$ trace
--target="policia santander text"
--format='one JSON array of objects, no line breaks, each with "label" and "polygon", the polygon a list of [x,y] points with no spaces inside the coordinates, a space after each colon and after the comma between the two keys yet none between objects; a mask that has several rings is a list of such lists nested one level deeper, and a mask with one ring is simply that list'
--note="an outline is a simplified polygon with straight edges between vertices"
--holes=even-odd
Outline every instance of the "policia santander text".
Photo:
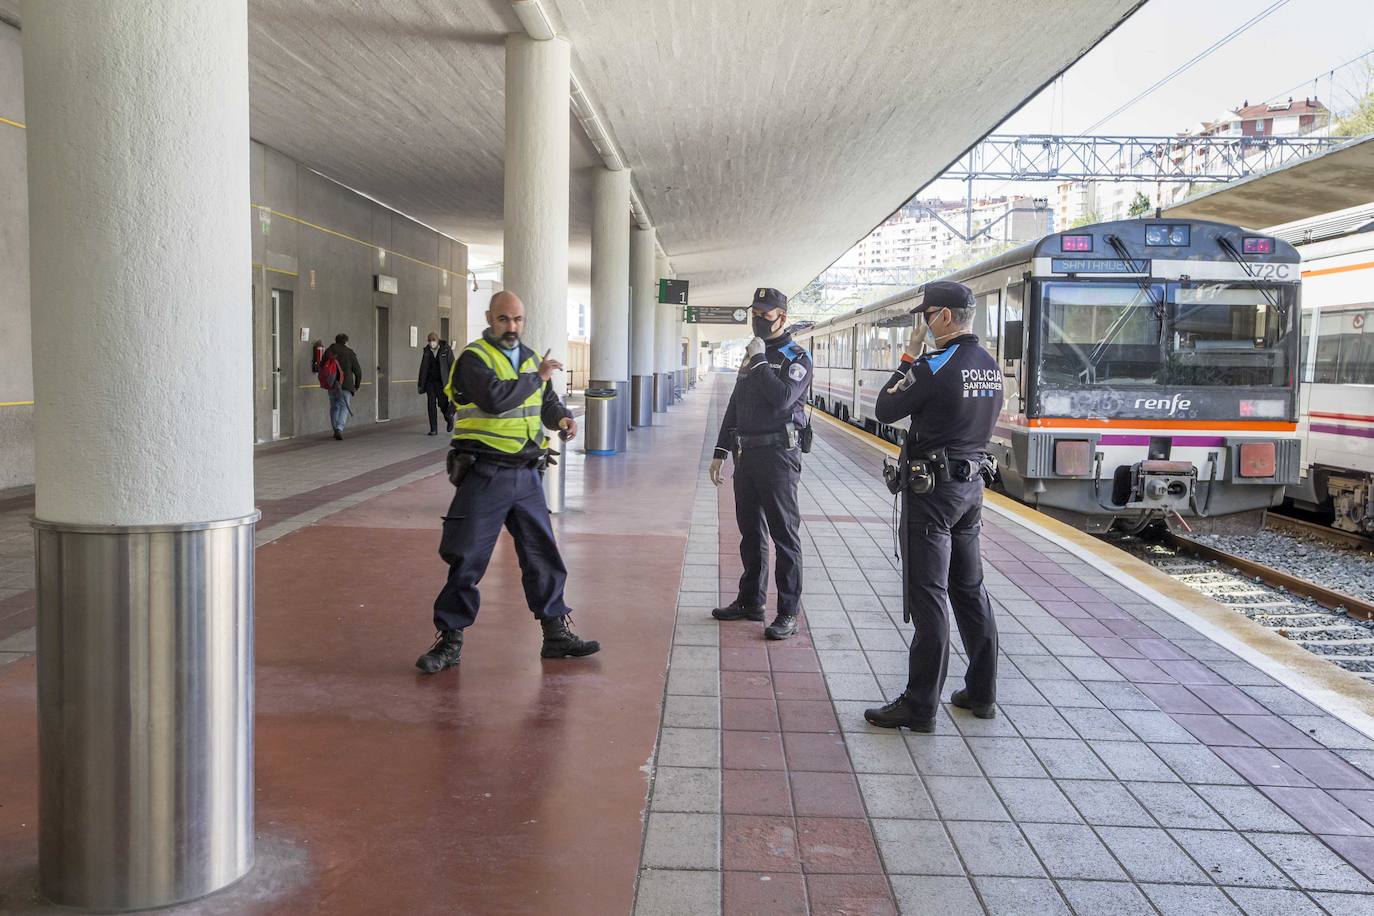
[{"label": "policia santander text", "polygon": [[720,485],[724,458],[733,452],[735,463],[733,484],[743,572],[736,601],[712,611],[716,620],[763,620],[767,580],[768,536],[776,548],[777,616],[764,632],[769,639],[783,640],[797,633],[802,586],[802,560],[798,495],[802,452],[809,451],[810,428],[804,425],[804,401],[812,379],[812,362],[805,350],[785,331],[787,298],[774,288],[758,288],[751,307],[754,339],[750,342],[720,430],[710,471],[713,483]]},{"label": "policia santander text", "polygon": [[[901,539],[903,566],[904,609],[915,625],[910,645],[908,684],[903,694],[885,706],[864,711],[867,722],[884,727],[906,727],[918,732],[933,732],[948,660],[949,626],[945,606],[948,597],[969,662],[964,689],[955,691],[950,701],[984,719],[995,716],[997,629],[984,584],[979,547],[984,481],[993,471],[986,450],[1002,405],[1002,374],[994,357],[981,347],[971,328],[975,302],[971,291],[961,284],[942,281],[924,285],[922,303],[913,312],[923,313],[899,367],[878,395],[875,414],[879,422],[891,424],[909,416],[910,427],[892,487],[903,500]],[[917,357],[927,327],[939,349]]]},{"label": "policia santander text", "polygon": [[542,360],[519,340],[524,321],[523,302],[507,290],[493,295],[486,317],[490,326],[482,337],[466,346],[454,364],[445,391],[455,409],[455,422],[447,469],[456,491],[444,520],[439,554],[450,565],[447,581],[434,602],[434,623],[439,635],[431,649],[415,663],[420,670],[431,674],[458,663],[465,629],[474,622],[479,606],[479,585],[503,526],[511,533],[521,569],[521,583],[527,604],[543,628],[542,658],[584,657],[600,650],[598,642],[580,639],[571,631],[564,591],[567,573],[552,531],[542,485],[542,471],[549,459],[544,427],[561,430],[565,440],[576,434],[576,423],[555,392],[549,378],[562,365],[553,360]]}]

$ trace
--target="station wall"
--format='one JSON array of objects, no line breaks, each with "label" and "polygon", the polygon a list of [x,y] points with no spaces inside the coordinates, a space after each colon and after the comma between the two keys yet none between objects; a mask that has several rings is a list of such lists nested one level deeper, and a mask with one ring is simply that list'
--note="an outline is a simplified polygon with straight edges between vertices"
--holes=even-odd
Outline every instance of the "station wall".
[{"label": "station wall", "polygon": [[[243,217],[252,234],[252,300],[243,304],[253,312],[255,431],[257,441],[329,431],[328,399],[311,370],[313,341],[331,343],[338,332],[347,333],[362,366],[364,384],[353,401],[352,426],[424,414],[424,398],[415,394],[415,382],[426,334],[446,328],[464,345],[469,321],[468,251],[465,245],[335,183],[273,149],[253,141],[251,148],[251,198]],[[0,161],[0,491],[32,484],[34,474],[27,192],[22,66],[19,30],[0,23]],[[377,292],[376,276],[395,278],[396,293]],[[212,384],[214,367],[206,367],[205,381]],[[387,342],[379,353],[380,332]]]}]

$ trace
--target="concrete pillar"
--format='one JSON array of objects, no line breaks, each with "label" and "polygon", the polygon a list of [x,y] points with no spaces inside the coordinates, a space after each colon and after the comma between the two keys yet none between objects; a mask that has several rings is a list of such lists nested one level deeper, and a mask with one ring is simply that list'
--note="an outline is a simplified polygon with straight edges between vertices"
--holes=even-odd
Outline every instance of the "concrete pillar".
[{"label": "concrete pillar", "polygon": [[[681,307],[674,304],[657,304],[656,309],[655,348],[655,366],[657,393],[655,401],[655,410],[664,413],[673,402],[672,392],[675,382],[677,359],[673,351],[679,311]],[[657,257],[655,261],[655,301],[657,297],[657,278],[668,278],[669,266],[666,257]]]},{"label": "concrete pillar", "polygon": [[610,420],[615,429],[615,449],[622,452],[626,446],[630,404],[629,377],[629,347],[630,325],[629,289],[630,170],[613,171],[603,168],[597,170],[594,182],[594,205],[591,248],[591,332],[589,366],[592,387],[615,388],[617,395]]},{"label": "concrete pillar", "polygon": [[655,228],[641,229],[636,227],[630,230],[630,279],[634,320],[631,356],[632,384],[632,423],[637,427],[653,425],[656,362],[657,286],[655,274]]},{"label": "concrete pillar", "polygon": [[23,58],[27,129],[34,360],[40,761],[39,888],[51,902],[100,911],[144,909],[200,897],[238,880],[253,863],[252,608],[254,527],[248,70],[246,0],[32,0],[23,9]]},{"label": "concrete pillar", "polygon": [[[506,63],[503,266],[503,287],[519,296],[526,306],[524,341],[541,354],[551,349],[551,356],[566,363],[568,352],[567,307],[570,140],[569,106],[570,46],[560,39],[541,41],[513,33],[506,38]],[[543,477],[551,513],[563,511],[563,485],[565,462],[561,461]],[[560,396],[566,392],[567,373],[559,371],[552,380]],[[562,450],[555,436],[554,447]]]}]

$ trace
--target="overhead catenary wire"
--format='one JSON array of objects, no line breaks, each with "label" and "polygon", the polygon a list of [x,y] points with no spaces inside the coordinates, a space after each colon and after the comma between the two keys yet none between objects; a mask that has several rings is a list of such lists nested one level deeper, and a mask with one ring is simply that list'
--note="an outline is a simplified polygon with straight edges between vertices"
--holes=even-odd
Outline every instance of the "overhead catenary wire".
[{"label": "overhead catenary wire", "polygon": [[1125,103],[1083,130],[1081,134],[1090,134],[1100,126],[1116,117],[1197,64],[1272,14],[1288,4],[1292,0],[1276,0],[1270,5],[1182,64]]}]

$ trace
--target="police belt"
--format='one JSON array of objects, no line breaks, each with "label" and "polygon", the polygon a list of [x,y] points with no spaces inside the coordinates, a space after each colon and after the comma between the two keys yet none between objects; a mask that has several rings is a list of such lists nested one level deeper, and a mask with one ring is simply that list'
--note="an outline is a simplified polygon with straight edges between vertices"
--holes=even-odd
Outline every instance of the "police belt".
[{"label": "police belt", "polygon": [[739,450],[754,448],[771,447],[779,447],[789,449],[796,447],[798,443],[796,430],[791,430],[782,432],[756,435],[736,435],[736,446]]},{"label": "police belt", "polygon": [[966,456],[951,456],[941,450],[902,458],[900,462],[886,461],[883,470],[883,476],[889,491],[896,495],[906,489],[917,496],[929,493],[937,484],[952,482],[969,482],[981,476],[989,483],[996,471],[996,461],[990,454],[978,453]]}]

